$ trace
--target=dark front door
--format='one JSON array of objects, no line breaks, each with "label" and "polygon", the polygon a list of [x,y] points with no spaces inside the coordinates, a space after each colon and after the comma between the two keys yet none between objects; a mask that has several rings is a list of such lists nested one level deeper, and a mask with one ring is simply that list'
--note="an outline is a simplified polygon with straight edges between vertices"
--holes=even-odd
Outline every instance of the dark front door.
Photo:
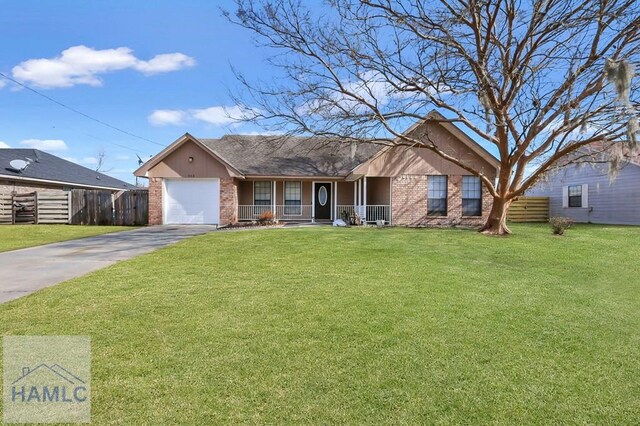
[{"label": "dark front door", "polygon": [[316,183],[314,192],[315,202],[315,210],[314,215],[316,220],[331,220],[331,183]]}]

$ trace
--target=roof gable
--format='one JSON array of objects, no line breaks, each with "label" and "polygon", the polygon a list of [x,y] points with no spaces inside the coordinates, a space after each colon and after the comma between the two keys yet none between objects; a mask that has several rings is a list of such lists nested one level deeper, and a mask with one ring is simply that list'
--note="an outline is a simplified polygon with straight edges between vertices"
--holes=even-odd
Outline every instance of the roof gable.
[{"label": "roof gable", "polygon": [[[404,132],[405,135],[413,135],[414,138],[420,139],[420,135],[414,135],[428,126],[439,126],[455,139],[467,147],[470,151],[474,153],[492,169],[497,170],[500,166],[499,160],[486,150],[479,144],[454,124],[448,121],[437,121],[440,120],[448,120],[443,115],[433,110],[422,120],[417,122]],[[352,175],[358,175],[363,174],[368,167],[370,163],[387,154],[392,150],[405,149],[416,149],[401,145],[388,145],[367,161],[355,167],[353,171]],[[395,139],[400,143],[400,137]],[[436,157],[438,154],[431,150]]]},{"label": "roof gable", "polygon": [[227,160],[223,158],[212,150],[198,139],[187,133],[183,135],[155,156],[134,171],[134,175],[140,177],[146,176],[147,172],[166,158],[187,142],[192,142],[194,143],[225,166],[231,176],[242,177],[242,172]]},{"label": "roof gable", "polygon": [[458,126],[449,121],[437,121],[440,120],[448,120],[443,115],[434,110],[427,117],[421,124],[427,124],[431,122],[435,122],[447,130],[455,137],[466,145],[486,161],[497,169],[500,167],[500,161],[473,139],[459,128]]}]

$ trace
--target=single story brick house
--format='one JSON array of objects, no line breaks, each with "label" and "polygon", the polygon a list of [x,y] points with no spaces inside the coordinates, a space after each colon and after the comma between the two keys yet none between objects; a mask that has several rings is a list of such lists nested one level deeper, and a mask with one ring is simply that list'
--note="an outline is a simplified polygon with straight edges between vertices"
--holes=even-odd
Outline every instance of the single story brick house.
[{"label": "single story brick house", "polygon": [[[341,217],[342,212],[356,210],[368,222],[383,220],[388,224],[414,226],[443,225],[482,225],[491,209],[492,199],[477,177],[425,148],[333,141],[326,138],[230,135],[217,139],[197,138],[187,133],[140,167],[134,174],[149,179],[149,224],[211,224],[224,225],[240,221],[256,220],[264,211],[271,211],[280,221],[329,222]],[[442,149],[475,166],[491,179],[496,178],[499,161],[453,124],[433,121],[431,115],[407,131],[415,138],[428,133]]]},{"label": "single story brick house", "polygon": [[[114,192],[132,189],[136,189],[136,186],[115,178],[79,165],[56,156],[36,149],[16,148],[1,148],[0,153],[0,194],[39,192],[49,192],[76,189],[96,189],[109,190]],[[24,166],[17,169],[11,165],[17,160]]]}]

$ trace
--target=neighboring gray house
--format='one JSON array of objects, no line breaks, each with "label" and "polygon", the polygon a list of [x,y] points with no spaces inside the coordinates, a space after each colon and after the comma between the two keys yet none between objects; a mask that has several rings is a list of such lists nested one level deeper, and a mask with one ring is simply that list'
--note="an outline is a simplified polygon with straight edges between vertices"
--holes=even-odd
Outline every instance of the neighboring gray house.
[{"label": "neighboring gray house", "polygon": [[[9,194],[13,192],[54,191],[76,189],[103,189],[113,191],[136,189],[135,185],[130,184],[102,173],[92,170],[48,153],[35,149],[24,149],[2,148],[0,152],[0,193]],[[11,166],[13,160],[21,160],[26,166],[19,170]]]},{"label": "neighboring gray house", "polygon": [[526,193],[530,196],[547,196],[550,200],[550,217],[558,216],[569,217],[577,222],[609,224],[640,225],[640,157],[636,157],[622,168],[615,180],[609,180],[607,164],[587,165],[571,165],[551,173]]}]

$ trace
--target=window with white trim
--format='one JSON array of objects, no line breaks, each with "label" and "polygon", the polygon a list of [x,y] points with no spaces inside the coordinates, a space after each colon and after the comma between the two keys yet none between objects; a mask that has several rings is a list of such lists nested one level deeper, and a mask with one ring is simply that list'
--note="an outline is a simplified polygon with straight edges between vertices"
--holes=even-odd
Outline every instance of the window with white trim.
[{"label": "window with white trim", "polygon": [[582,208],[582,185],[570,185],[568,188],[568,207],[575,207]]},{"label": "window with white trim", "polygon": [[285,203],[284,212],[287,215],[302,215],[301,202],[302,182],[289,181],[285,181],[284,186],[284,205]]},{"label": "window with white trim", "polygon": [[480,178],[476,176],[462,176],[462,216],[482,216],[482,187]]},{"label": "window with white trim", "polygon": [[427,216],[447,216],[447,176],[441,175],[430,175],[427,179]]},{"label": "window with white trim", "polygon": [[254,205],[263,206],[268,206],[272,204],[272,186],[270,181],[255,181],[254,184]]}]

